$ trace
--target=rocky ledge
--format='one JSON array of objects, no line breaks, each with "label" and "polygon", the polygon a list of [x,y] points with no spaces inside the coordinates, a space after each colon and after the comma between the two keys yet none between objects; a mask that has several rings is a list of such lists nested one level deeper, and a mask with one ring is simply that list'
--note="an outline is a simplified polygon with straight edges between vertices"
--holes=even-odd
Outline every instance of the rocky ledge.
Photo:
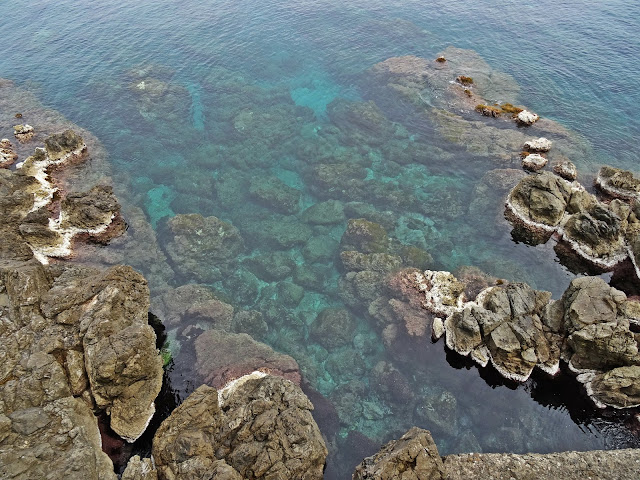
[{"label": "rocky ledge", "polygon": [[0,223],[3,240],[2,255],[25,259],[32,255],[45,265],[51,257],[68,257],[72,255],[73,242],[82,239],[103,243],[121,234],[126,226],[120,214],[120,207],[110,186],[98,185],[86,192],[68,193],[59,187],[57,177],[63,169],[86,158],[87,148],[81,137],[71,130],[67,130],[62,133],[49,136],[45,141],[45,147],[36,148],[34,154],[15,166],[16,170],[0,169],[0,203],[3,213]]},{"label": "rocky ledge", "polygon": [[559,300],[553,301],[549,292],[538,291],[523,283],[501,284],[487,287],[469,296],[471,288],[448,272],[429,271],[413,273],[416,287],[424,293],[423,307],[433,314],[432,332],[435,339],[445,335],[447,347],[462,355],[468,356],[484,367],[490,362],[503,377],[517,381],[526,381],[535,367],[552,375],[558,372],[561,360],[566,361],[570,369],[578,374],[578,380],[586,386],[587,393],[599,407],[627,408],[640,405],[640,358],[637,335],[630,329],[640,321],[640,303],[627,298],[624,293],[609,286],[599,277],[575,278]]},{"label": "rocky ledge", "polygon": [[353,475],[353,480],[378,480],[413,479],[453,480],[473,478],[492,479],[539,479],[582,480],[586,478],[596,478],[604,480],[614,480],[624,478],[637,478],[640,474],[640,451],[631,449],[610,451],[570,452],[546,454],[468,454],[440,456],[429,431],[414,427],[399,439],[388,443],[374,456],[366,458],[356,469]]},{"label": "rocky ledge", "polygon": [[640,257],[640,205],[639,201],[640,181],[630,172],[603,166],[594,182],[605,195],[600,198],[586,191],[580,183],[571,181],[549,172],[526,176],[512,189],[507,198],[505,215],[510,220],[519,236],[526,238],[528,243],[543,243],[553,236],[570,251],[586,262],[602,271],[611,271],[627,259],[632,262],[636,276],[640,279],[639,261]]}]

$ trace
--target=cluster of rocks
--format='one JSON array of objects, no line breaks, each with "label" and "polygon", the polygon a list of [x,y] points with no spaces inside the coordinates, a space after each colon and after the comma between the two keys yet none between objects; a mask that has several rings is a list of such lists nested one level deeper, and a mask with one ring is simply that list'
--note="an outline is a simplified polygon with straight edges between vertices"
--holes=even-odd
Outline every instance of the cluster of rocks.
[{"label": "cluster of rocks", "polygon": [[400,439],[389,442],[375,455],[367,458],[357,466],[352,478],[356,480],[393,480],[397,479],[416,480],[422,479],[445,480],[453,480],[473,478],[497,478],[581,480],[585,478],[594,478],[612,480],[623,478],[636,478],[640,473],[640,451],[632,449],[609,451],[567,452],[548,454],[464,454],[441,457],[429,431],[414,427],[405,433]]},{"label": "cluster of rocks", "polygon": [[[551,156],[559,161],[568,156],[579,154],[583,158],[589,149],[587,143],[552,120],[540,118],[537,114],[517,106],[518,85],[510,75],[493,70],[476,52],[449,46],[439,56],[446,58],[446,62],[432,61],[414,56],[393,57],[377,64],[368,71],[366,77],[367,87],[379,91],[380,103],[385,111],[397,109],[398,97],[402,99],[401,105],[413,105],[416,109],[409,115],[422,115],[425,121],[433,123],[444,138],[465,148],[472,155],[485,156],[501,163],[513,163],[521,161],[518,155],[530,132],[553,140],[558,150]],[[499,122],[478,120],[476,111],[485,117],[498,118]],[[511,129],[503,123],[511,121],[516,123]],[[465,78],[466,82],[459,82],[458,78]],[[522,126],[529,128],[516,128]]]},{"label": "cluster of rocks", "polygon": [[[114,195],[111,187],[99,185],[86,192],[68,193],[61,191],[55,178],[55,174],[72,163],[82,161],[86,156],[87,148],[82,139],[70,129],[62,133],[52,135],[45,139],[45,148],[36,148],[35,153],[17,165],[16,170],[0,170],[0,187],[2,194],[0,201],[4,212],[0,225],[5,238],[4,247],[20,258],[33,254],[43,263],[47,263],[49,257],[67,257],[71,255],[74,241],[82,239],[100,243],[105,243],[122,233],[126,226],[120,215],[120,206]],[[30,248],[31,253],[25,253],[17,246]]]},{"label": "cluster of rocks", "polygon": [[154,402],[162,383],[162,363],[156,347],[156,335],[148,323],[149,293],[145,279],[129,267],[116,267],[106,270],[67,266],[44,266],[34,259],[24,261],[4,257],[0,261],[0,355],[3,359],[0,374],[0,474],[3,478],[46,478],[53,472],[75,472],[85,478],[116,478],[111,461],[102,451],[97,416],[101,411],[109,415],[111,429],[129,442],[143,434],[154,411]]},{"label": "cluster of rocks", "polygon": [[580,258],[603,271],[610,271],[628,259],[632,262],[636,276],[640,278],[638,266],[640,222],[638,218],[638,192],[640,181],[629,172],[604,165],[600,170],[595,184],[605,194],[607,202],[590,193],[579,183],[548,172],[544,172],[523,178],[508,194],[505,214],[519,234],[527,238],[530,243],[543,243],[554,236]]},{"label": "cluster of rocks", "polygon": [[480,289],[471,288],[448,272],[428,270],[414,274],[416,288],[424,293],[423,307],[433,314],[432,335],[436,340],[445,334],[447,347],[485,366],[490,362],[502,376],[517,381],[526,381],[535,367],[552,375],[558,372],[561,360],[567,361],[570,369],[578,374],[578,380],[584,384],[588,394],[599,407],[625,408],[640,405],[640,358],[637,335],[632,329],[640,320],[640,303],[627,298],[624,293],[609,286],[600,277],[583,277],[575,279],[559,300],[552,301],[550,292],[536,291],[524,283],[499,284]]}]

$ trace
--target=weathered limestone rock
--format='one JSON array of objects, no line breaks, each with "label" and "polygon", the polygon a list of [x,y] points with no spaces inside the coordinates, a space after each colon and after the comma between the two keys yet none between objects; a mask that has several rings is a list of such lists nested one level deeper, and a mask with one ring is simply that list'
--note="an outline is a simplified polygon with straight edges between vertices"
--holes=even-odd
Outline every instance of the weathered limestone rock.
[{"label": "weathered limestone rock", "polygon": [[[638,234],[640,230],[640,223],[632,205],[616,198],[607,204],[589,193],[577,182],[571,182],[550,173],[544,172],[537,175],[530,175],[519,182],[507,196],[505,215],[512,223],[516,232],[530,243],[544,243],[554,234],[568,251],[599,269],[606,271],[612,270],[628,258],[633,262],[636,274],[640,279],[640,270],[638,266]],[[611,173],[611,167],[603,167],[597,181],[603,190],[609,189],[612,195],[634,200],[632,176],[630,172],[620,173]],[[561,171],[560,175],[572,179],[575,175],[570,171]],[[627,187],[621,188],[613,186],[616,182]],[[632,179],[625,182],[622,177]],[[531,154],[525,158],[529,158],[537,154]]]},{"label": "weathered limestone rock", "polygon": [[32,138],[33,138],[35,130],[31,125],[25,124],[14,125],[14,135],[19,142],[22,143],[26,142]]},{"label": "weathered limestone rock", "polygon": [[608,166],[602,166],[596,178],[595,182],[598,187],[606,193],[611,196],[627,200],[635,199],[640,201],[640,179],[636,178],[632,172],[626,171]]},{"label": "weathered limestone rock", "polygon": [[0,407],[0,478],[27,480],[38,478],[55,478],[113,480],[117,479],[110,459],[101,449],[101,442],[96,419],[85,402],[77,398],[66,396],[40,406],[5,412]]},{"label": "weathered limestone rock", "polygon": [[578,378],[585,386],[589,395],[597,405],[603,408],[607,406],[612,406],[615,408],[626,408],[640,406],[640,366],[634,365],[635,366],[618,367],[603,373],[589,373],[581,375]]},{"label": "weathered limestone rock", "polygon": [[526,126],[529,126],[539,120],[539,116],[536,114],[527,110],[523,110],[516,115],[515,119],[518,124]]},{"label": "weathered limestone rock", "polygon": [[385,445],[376,455],[366,458],[356,469],[353,475],[353,480],[400,480],[443,479],[447,478],[443,463],[438,453],[437,448],[429,431],[413,427],[398,440],[394,440]]},{"label": "weathered limestone rock", "polygon": [[523,157],[521,164],[524,169],[534,172],[540,170],[546,166],[548,160],[540,154],[536,153],[532,153]]},{"label": "weathered limestone rock", "polygon": [[543,229],[552,229],[559,225],[564,215],[571,193],[572,184],[548,172],[544,172],[538,175],[531,175],[523,178],[509,194],[507,202],[508,207],[522,221]]},{"label": "weathered limestone rock", "polygon": [[255,372],[236,380],[220,391],[202,385],[180,405],[160,427],[154,436],[153,451],[160,479],[200,479],[211,478],[211,471],[217,472],[215,478],[242,479],[299,479],[304,480],[321,479],[327,451],[320,432],[311,415],[312,405],[297,386],[284,379]]},{"label": "weathered limestone rock", "polygon": [[[587,391],[597,405],[624,408],[637,405],[640,389],[637,372],[640,367],[640,356],[637,336],[630,329],[639,313],[637,302],[628,300],[625,294],[609,286],[600,277],[583,277],[574,279],[559,301],[551,301],[551,293],[534,290],[526,284],[518,283],[485,287],[470,301],[465,296],[466,287],[448,272],[415,273],[415,288],[424,293],[423,306],[433,315],[444,317],[444,321],[433,322],[432,337],[437,340],[444,332],[447,347],[463,355],[470,355],[473,360],[485,367],[489,361],[503,377],[518,381],[525,381],[536,367],[550,374],[558,373],[561,356],[572,370],[580,374],[577,379],[587,385]],[[442,295],[453,285],[457,285],[452,295]]]},{"label": "weathered limestone rock", "polygon": [[577,169],[574,163],[568,160],[564,160],[553,164],[553,172],[566,180],[571,181],[575,181],[578,175]]},{"label": "weathered limestone rock", "polygon": [[547,152],[551,149],[552,143],[551,141],[544,137],[539,138],[530,140],[524,143],[524,151],[543,153]]},{"label": "weathered limestone rock", "polygon": [[13,164],[18,157],[18,156],[13,149],[13,146],[9,140],[5,138],[0,141],[0,168],[7,168]]},{"label": "weathered limestone rock", "polygon": [[151,459],[149,458],[140,459],[139,455],[134,455],[129,461],[125,470],[122,475],[121,480],[157,480],[158,478],[157,470],[153,466]]}]

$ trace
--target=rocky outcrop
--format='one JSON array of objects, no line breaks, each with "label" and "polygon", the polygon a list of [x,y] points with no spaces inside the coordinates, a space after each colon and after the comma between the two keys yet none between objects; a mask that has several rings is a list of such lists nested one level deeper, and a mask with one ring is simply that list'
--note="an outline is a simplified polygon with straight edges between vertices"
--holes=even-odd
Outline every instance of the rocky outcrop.
[{"label": "rocky outcrop", "polygon": [[36,148],[35,153],[17,166],[16,172],[3,171],[0,185],[3,195],[1,202],[5,213],[0,221],[3,230],[17,239],[11,243],[17,246],[26,243],[40,263],[48,263],[50,257],[69,257],[73,252],[73,243],[81,239],[104,243],[121,234],[126,227],[120,215],[120,206],[113,194],[111,187],[97,186],[87,192],[79,193],[67,193],[60,190],[54,172],[72,163],[82,161],[86,152],[86,146],[81,138],[70,129],[62,133],[49,136],[45,141],[45,148]]},{"label": "rocky outcrop", "polygon": [[184,401],[158,429],[153,440],[153,454],[160,479],[226,478],[231,480],[242,479],[299,479],[304,480],[321,479],[327,451],[320,432],[311,415],[312,405],[300,389],[290,381],[255,371],[230,383],[219,391],[207,386],[201,386]]},{"label": "rocky outcrop", "polygon": [[523,110],[516,115],[516,120],[519,125],[529,126],[533,124],[539,120],[539,116],[536,114],[527,110]]},{"label": "rocky outcrop", "polygon": [[[617,198],[607,203],[590,194],[578,183],[547,172],[531,175],[523,179],[512,189],[507,198],[505,214],[517,230],[526,231],[529,243],[544,243],[553,235],[579,258],[604,271],[612,270],[628,258],[633,262],[637,277],[640,278],[636,249],[640,222],[634,210],[635,206]],[[600,188],[614,196],[633,200],[634,182],[640,183],[630,172],[624,172],[608,167],[603,167],[596,181]],[[569,165],[568,170],[562,169],[563,177],[574,178]],[[535,155],[531,153],[525,160]]]},{"label": "rocky outcrop", "polygon": [[154,411],[154,401],[162,382],[162,363],[156,347],[156,336],[147,322],[149,292],[144,278],[128,267],[115,267],[104,271],[90,268],[44,266],[34,260],[20,261],[5,258],[0,261],[0,355],[3,359],[0,371],[0,474],[3,478],[44,478],[50,475],[65,476],[74,471],[78,478],[116,479],[111,461],[101,450],[100,432],[93,410],[106,412],[110,417],[111,428],[123,438],[133,441],[143,433]]},{"label": "rocky outcrop", "polygon": [[490,362],[503,377],[518,381],[525,381],[536,367],[552,375],[558,372],[561,358],[567,362],[571,370],[579,373],[578,380],[586,385],[587,392],[598,406],[605,407],[625,408],[638,405],[640,385],[638,376],[640,361],[636,336],[631,330],[631,324],[636,321],[637,302],[627,299],[625,294],[609,286],[599,277],[581,277],[573,280],[561,299],[551,302],[551,293],[538,291],[522,283],[495,285],[484,288],[469,298],[465,284],[448,272],[427,271],[415,274],[415,287],[424,293],[423,306],[436,317],[432,321],[433,337],[438,338],[445,333],[447,347],[463,355],[467,355],[484,367]]},{"label": "rocky outcrop", "polygon": [[237,256],[244,249],[244,242],[237,228],[213,216],[207,217],[197,214],[184,214],[175,216],[167,221],[166,228],[168,237],[164,246],[166,253],[178,272],[185,277],[207,283],[212,283],[223,278],[224,274]]},{"label": "rocky outcrop", "polygon": [[636,449],[580,452],[567,452],[544,454],[506,454],[496,453],[480,454],[476,453],[440,456],[429,431],[413,427],[400,439],[389,442],[375,455],[366,459],[356,468],[352,478],[356,480],[380,479],[407,480],[435,479],[464,480],[471,478],[486,479],[543,479],[582,480],[586,478],[595,478],[607,480],[614,480],[622,478],[637,478],[640,474],[640,451]]},{"label": "rocky outcrop", "polygon": [[352,478],[356,480],[415,480],[426,479],[443,480],[447,478],[444,465],[429,431],[413,427],[398,440],[394,440],[388,443],[376,454],[363,460],[361,464],[357,466]]},{"label": "rocky outcrop", "polygon": [[640,179],[635,178],[632,172],[627,171],[608,166],[602,166],[595,180],[596,185],[604,192],[612,197],[619,198],[626,200],[640,200]]}]

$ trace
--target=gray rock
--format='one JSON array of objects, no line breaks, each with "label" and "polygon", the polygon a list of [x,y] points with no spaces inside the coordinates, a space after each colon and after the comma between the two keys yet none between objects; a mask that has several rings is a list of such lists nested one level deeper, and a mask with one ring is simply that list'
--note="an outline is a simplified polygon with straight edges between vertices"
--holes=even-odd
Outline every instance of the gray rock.
[{"label": "gray rock", "polygon": [[413,427],[398,440],[394,440],[388,443],[376,454],[363,460],[356,468],[352,480],[400,480],[443,479],[447,478],[443,463],[430,433],[426,430]]},{"label": "gray rock", "polygon": [[219,392],[210,387],[201,386],[164,421],[156,433],[153,443],[153,452],[160,478],[185,479],[210,479],[212,470],[221,476],[212,478],[245,479],[299,479],[304,480],[321,479],[327,451],[320,432],[311,415],[312,405],[299,388],[285,379],[256,373],[243,377]]}]

